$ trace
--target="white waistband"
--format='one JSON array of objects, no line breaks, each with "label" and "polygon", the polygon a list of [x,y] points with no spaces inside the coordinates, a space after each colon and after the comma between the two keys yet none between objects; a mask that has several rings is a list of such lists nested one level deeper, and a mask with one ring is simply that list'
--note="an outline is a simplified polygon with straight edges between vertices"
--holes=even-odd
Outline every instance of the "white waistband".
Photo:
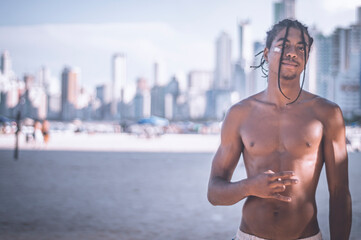
[{"label": "white waistband", "polygon": [[[235,240],[267,240],[267,239],[256,237],[258,236],[251,235],[243,232],[239,229],[238,229]],[[299,239],[300,240],[322,240],[322,235],[320,231],[319,233],[313,236],[305,238]]]}]

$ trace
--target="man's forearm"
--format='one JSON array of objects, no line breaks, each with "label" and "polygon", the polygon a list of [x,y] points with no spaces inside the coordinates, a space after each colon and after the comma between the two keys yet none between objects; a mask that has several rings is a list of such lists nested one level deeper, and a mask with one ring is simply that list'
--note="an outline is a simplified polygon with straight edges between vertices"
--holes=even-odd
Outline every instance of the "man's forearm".
[{"label": "man's forearm", "polygon": [[338,193],[330,194],[330,226],[331,240],[348,240],[349,238],[351,228],[352,216],[352,206],[350,193],[348,189],[347,190],[339,191]]},{"label": "man's forearm", "polygon": [[238,202],[248,196],[248,192],[247,179],[235,182],[230,182],[225,180],[221,178],[215,178],[211,180],[210,181],[208,191],[208,199],[212,205],[232,205]]}]

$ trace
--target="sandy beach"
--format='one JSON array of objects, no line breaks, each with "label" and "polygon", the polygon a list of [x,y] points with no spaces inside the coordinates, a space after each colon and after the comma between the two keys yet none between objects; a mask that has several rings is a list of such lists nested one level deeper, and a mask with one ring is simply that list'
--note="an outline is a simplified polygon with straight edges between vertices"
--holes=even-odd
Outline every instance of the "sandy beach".
[{"label": "sandy beach", "polygon": [[[87,151],[112,151],[145,152],[207,152],[212,153],[217,149],[219,142],[219,135],[184,134],[166,134],[159,137],[147,138],[134,135],[109,133],[103,134],[91,134],[81,133],[77,134],[73,133],[57,133],[55,134],[51,134],[49,143],[45,146],[44,144],[37,144],[33,142],[26,143],[24,135],[19,135],[19,145],[20,149],[33,150],[64,150]],[[13,149],[15,144],[15,139],[14,135],[0,135],[0,148],[5,149]]]},{"label": "sandy beach", "polygon": [[[58,134],[52,135],[48,147],[31,144],[26,144],[24,138],[20,140],[20,157],[16,162],[13,157],[14,136],[0,135],[0,239],[38,240],[45,239],[65,240],[78,239],[119,239],[123,240],[168,239],[182,240],[193,239],[231,239],[239,226],[243,201],[233,206],[225,207],[215,207],[209,204],[206,197],[207,185],[212,158],[219,142],[219,135],[165,135],[155,139],[142,139],[132,136],[117,134],[91,135]],[[359,186],[361,163],[361,153],[349,153],[350,186],[353,203],[353,221],[351,239],[360,239],[361,229],[361,190]],[[323,171],[317,192],[318,217],[322,233],[325,239],[329,239],[328,228],[328,193],[326,179]],[[239,164],[234,176],[234,180],[246,177],[243,165]]]}]

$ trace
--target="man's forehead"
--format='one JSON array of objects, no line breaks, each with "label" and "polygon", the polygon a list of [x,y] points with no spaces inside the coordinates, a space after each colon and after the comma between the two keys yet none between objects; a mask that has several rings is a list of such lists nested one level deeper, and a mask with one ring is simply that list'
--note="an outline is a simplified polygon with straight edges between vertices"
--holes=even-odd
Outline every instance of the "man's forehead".
[{"label": "man's forehead", "polygon": [[[304,38],[302,40],[301,32],[300,28],[290,27],[288,31],[288,32],[286,40],[289,40],[290,37],[295,37],[299,39],[299,42],[304,42],[302,41],[304,39],[307,45],[309,43],[309,39],[304,30],[303,32]],[[274,39],[273,42],[283,41],[285,38],[286,31],[286,27],[279,31],[278,33]]]}]

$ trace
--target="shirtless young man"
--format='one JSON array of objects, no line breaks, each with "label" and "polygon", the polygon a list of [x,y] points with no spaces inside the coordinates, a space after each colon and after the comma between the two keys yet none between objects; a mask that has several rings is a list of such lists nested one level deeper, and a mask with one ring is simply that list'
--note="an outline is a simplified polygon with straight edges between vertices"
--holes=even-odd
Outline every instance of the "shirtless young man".
[{"label": "shirtless young man", "polygon": [[[348,159],[345,140],[345,131],[342,113],[337,105],[327,100],[305,91],[300,86],[300,77],[305,67],[313,40],[309,35],[307,28],[296,20],[283,20],[272,28],[267,34],[267,41],[263,56],[268,65],[268,85],[267,89],[240,102],[231,107],[223,123],[221,135],[221,143],[213,159],[208,189],[208,199],[214,205],[232,205],[245,198],[241,223],[235,239],[275,239],[279,240],[302,239],[322,239],[317,219],[317,212],[315,193],[322,167],[325,165],[330,196],[330,215],[329,215],[331,239],[340,240],[349,238],[351,223],[351,199],[348,183]],[[248,178],[235,182],[230,181],[242,153]]]}]

